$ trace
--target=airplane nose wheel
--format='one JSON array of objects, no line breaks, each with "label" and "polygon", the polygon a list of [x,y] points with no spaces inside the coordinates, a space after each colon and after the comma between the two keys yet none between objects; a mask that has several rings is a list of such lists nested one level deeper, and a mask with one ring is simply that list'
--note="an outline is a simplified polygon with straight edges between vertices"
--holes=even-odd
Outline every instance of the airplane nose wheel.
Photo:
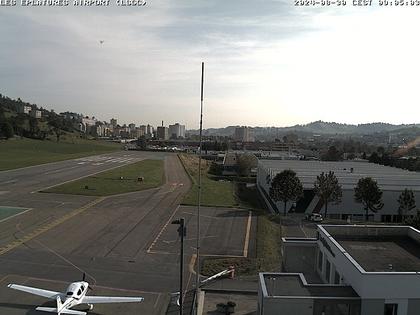
[{"label": "airplane nose wheel", "polygon": [[88,304],[89,310],[93,310],[93,306],[94,308],[93,304]]}]

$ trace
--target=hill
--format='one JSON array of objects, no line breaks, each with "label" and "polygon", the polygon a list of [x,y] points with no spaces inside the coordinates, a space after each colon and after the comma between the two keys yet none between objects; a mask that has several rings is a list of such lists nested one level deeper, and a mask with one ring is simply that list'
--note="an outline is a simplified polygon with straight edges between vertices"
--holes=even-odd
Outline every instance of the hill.
[{"label": "hill", "polygon": [[[279,138],[288,133],[296,133],[299,135],[305,135],[307,136],[316,134],[325,135],[349,135],[353,134],[364,135],[368,135],[380,133],[398,133],[407,132],[411,133],[419,130],[420,124],[396,125],[379,122],[364,124],[352,125],[354,124],[344,124],[333,122],[317,121],[302,125],[296,125],[288,127],[254,127],[254,134],[257,139],[274,138]],[[240,126],[229,126],[224,128],[211,128],[204,130],[204,135],[211,136],[231,136],[235,133],[235,128]],[[199,130],[189,130],[189,134],[198,134]]]},{"label": "hill", "polygon": [[53,134],[58,142],[61,135],[67,132],[75,132],[74,125],[72,121],[64,116],[58,115],[53,111],[49,111],[35,104],[24,102],[20,99],[14,100],[0,94],[0,138],[10,138],[15,135],[28,138],[37,139],[44,139]]}]

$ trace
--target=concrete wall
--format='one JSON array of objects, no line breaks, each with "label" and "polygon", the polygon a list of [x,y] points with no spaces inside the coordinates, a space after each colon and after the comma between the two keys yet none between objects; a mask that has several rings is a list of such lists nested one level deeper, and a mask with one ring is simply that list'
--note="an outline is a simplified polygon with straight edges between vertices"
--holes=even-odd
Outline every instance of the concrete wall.
[{"label": "concrete wall", "polygon": [[263,313],[260,315],[280,315],[278,314],[287,315],[313,315],[313,300],[309,298],[302,299],[296,298],[265,298],[263,302]]},{"label": "concrete wall", "polygon": [[384,304],[385,300],[383,299],[363,299],[361,303],[361,315],[371,315],[375,314],[382,315],[384,312]]},{"label": "concrete wall", "polygon": [[418,315],[420,312],[420,299],[409,299],[408,302],[407,315]]}]

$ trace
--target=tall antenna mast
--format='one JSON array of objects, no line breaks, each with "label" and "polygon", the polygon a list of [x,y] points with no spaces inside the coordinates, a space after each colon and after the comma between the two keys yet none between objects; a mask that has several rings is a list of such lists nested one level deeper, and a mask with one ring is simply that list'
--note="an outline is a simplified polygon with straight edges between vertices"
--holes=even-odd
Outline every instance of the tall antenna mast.
[{"label": "tall antenna mast", "polygon": [[201,67],[201,92],[200,115],[200,122],[199,145],[199,160],[198,183],[198,197],[197,220],[197,234],[196,238],[197,242],[196,247],[196,299],[195,308],[197,315],[198,307],[198,297],[200,281],[200,219],[201,197],[201,188],[202,184],[201,179],[201,171],[202,149],[202,130],[203,108],[203,99],[204,77],[204,62],[202,62]]}]

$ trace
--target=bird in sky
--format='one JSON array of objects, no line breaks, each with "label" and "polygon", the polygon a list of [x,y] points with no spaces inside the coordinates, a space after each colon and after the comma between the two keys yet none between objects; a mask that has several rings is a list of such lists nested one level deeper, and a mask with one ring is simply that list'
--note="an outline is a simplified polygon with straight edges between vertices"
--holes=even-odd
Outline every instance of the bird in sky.
[{"label": "bird in sky", "polygon": [[101,45],[102,44],[104,43],[104,40],[101,40],[99,41]]}]

